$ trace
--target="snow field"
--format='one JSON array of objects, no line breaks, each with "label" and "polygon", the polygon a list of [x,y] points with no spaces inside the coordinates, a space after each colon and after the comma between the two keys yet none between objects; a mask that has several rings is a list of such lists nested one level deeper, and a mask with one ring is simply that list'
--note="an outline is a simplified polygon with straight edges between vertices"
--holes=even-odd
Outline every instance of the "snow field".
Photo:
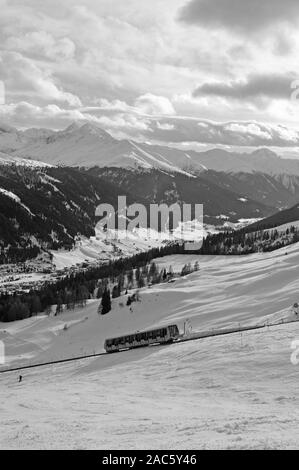
[{"label": "snow field", "polygon": [[[145,448],[171,449],[224,448],[299,448],[299,404],[298,385],[299,366],[291,364],[292,342],[299,339],[299,323],[290,323],[269,328],[160,347],[148,348],[70,363],[23,371],[23,383],[17,381],[18,373],[0,374],[0,448],[118,448],[122,449]],[[294,318],[290,308],[299,297],[297,274],[299,259],[299,243],[283,249],[271,253],[237,257],[219,257],[180,255],[162,258],[154,261],[161,267],[172,265],[175,272],[190,261],[192,266],[197,259],[200,265],[199,271],[170,283],[152,286],[141,290],[141,302],[134,303],[132,312],[125,305],[125,298],[114,299],[112,312],[103,317],[97,315],[98,301],[90,302],[86,308],[64,313],[58,317],[41,316],[10,324],[0,324],[0,338],[7,346],[9,364],[13,366],[30,362],[44,361],[102,351],[105,338],[170,323],[177,323],[181,331],[187,318],[191,321],[193,331],[236,325],[252,324]]]}]

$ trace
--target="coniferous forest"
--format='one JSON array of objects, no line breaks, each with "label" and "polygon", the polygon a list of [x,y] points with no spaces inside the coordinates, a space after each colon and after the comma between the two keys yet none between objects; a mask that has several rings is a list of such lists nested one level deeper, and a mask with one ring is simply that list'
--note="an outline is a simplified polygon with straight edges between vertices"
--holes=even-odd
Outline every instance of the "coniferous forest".
[{"label": "coniferous forest", "polygon": [[[159,272],[156,266],[153,262],[147,271],[146,267],[153,259],[173,254],[183,253],[183,247],[178,244],[174,244],[164,247],[151,249],[147,252],[140,253],[128,258],[122,258],[109,263],[101,265],[97,267],[92,267],[83,272],[69,275],[62,279],[54,283],[47,283],[41,289],[27,293],[11,295],[3,294],[0,297],[0,321],[7,322],[24,319],[42,312],[50,313],[54,304],[56,310],[55,313],[58,314],[65,308],[71,310],[78,306],[85,306],[87,299],[98,297],[100,299],[106,291],[109,285],[113,285],[112,297],[118,297],[123,290],[135,286],[141,288],[149,281],[153,283],[161,282],[163,278],[164,272]],[[126,285],[123,283],[126,277]]]}]

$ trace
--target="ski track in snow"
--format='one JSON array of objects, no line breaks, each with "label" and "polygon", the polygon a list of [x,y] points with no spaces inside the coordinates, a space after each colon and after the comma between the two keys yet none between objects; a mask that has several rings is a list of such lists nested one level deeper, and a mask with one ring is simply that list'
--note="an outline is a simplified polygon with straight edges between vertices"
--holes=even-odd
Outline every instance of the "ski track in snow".
[{"label": "ski track in snow", "polygon": [[[298,385],[299,367],[290,362],[292,341],[299,338],[299,322],[269,328],[168,346],[142,349],[87,360],[23,371],[23,383],[17,383],[18,372],[0,374],[0,448],[133,449],[137,448],[178,449],[245,449],[299,448],[299,404]],[[297,274],[299,259],[299,244],[280,250],[270,253],[239,257],[216,257],[189,255],[178,255],[154,260],[162,267],[171,265],[178,271],[185,263],[199,261],[200,271],[172,282],[141,290],[141,302],[133,305],[133,313],[118,304],[124,299],[114,300],[114,310],[102,318],[96,313],[98,301],[90,302],[86,309],[67,312],[58,317],[41,316],[10,324],[0,324],[0,339],[5,341],[13,366],[30,357],[31,362],[43,361],[102,350],[105,337],[175,322],[182,328],[185,319],[190,318],[194,330],[205,330],[211,328],[292,318],[290,307],[299,297]]]}]

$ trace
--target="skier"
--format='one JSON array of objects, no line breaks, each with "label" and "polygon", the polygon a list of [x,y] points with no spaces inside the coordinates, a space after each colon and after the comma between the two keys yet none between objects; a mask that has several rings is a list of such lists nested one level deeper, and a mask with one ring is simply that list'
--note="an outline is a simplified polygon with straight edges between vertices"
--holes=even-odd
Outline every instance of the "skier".
[{"label": "skier", "polygon": [[22,375],[19,375],[19,383],[22,382],[22,377],[23,379]]}]

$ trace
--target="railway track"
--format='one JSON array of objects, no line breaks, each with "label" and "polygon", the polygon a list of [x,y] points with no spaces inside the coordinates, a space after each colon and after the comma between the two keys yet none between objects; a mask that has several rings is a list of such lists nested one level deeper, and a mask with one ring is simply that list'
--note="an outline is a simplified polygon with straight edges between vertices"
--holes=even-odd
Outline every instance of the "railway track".
[{"label": "railway track", "polygon": [[[266,323],[261,325],[247,326],[235,328],[225,328],[205,331],[200,333],[194,333],[189,336],[179,338],[179,339],[172,344],[176,344],[185,342],[190,341],[194,341],[202,339],[233,334],[240,333],[248,331],[257,330],[291,323],[298,322],[298,318],[293,320],[276,322],[274,323]],[[104,356],[108,356],[106,352],[96,353],[88,355],[79,356],[51,361],[46,362],[27,365],[4,369],[0,369],[0,374],[21,371],[40,367],[44,367],[53,365],[71,362]],[[158,343],[150,346],[151,347],[162,346]],[[126,350],[118,352],[118,354],[126,352]]]}]

